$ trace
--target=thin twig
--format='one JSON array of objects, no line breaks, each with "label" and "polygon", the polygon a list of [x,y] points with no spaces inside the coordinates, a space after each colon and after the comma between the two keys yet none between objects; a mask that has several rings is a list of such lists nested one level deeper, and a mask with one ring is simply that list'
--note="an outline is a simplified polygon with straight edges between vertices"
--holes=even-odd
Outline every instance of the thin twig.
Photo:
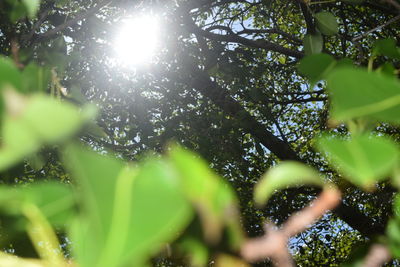
[{"label": "thin twig", "polygon": [[295,266],[288,250],[287,245],[289,238],[298,234],[306,229],[314,222],[325,214],[329,210],[333,209],[340,203],[341,197],[340,191],[333,187],[329,187],[324,189],[320,196],[315,199],[311,204],[311,205],[291,216],[283,226],[281,229],[277,229],[271,224],[266,224],[266,234],[261,237],[248,240],[242,247],[241,252],[243,258],[251,262],[258,261],[267,258],[271,258],[277,266],[288,267]]},{"label": "thin twig", "polygon": [[357,36],[352,39],[352,42],[356,42],[364,38],[371,33],[375,32],[376,31],[380,30],[389,25],[395,22],[400,19],[400,15],[398,15],[389,20],[385,23],[374,28],[362,34]]}]

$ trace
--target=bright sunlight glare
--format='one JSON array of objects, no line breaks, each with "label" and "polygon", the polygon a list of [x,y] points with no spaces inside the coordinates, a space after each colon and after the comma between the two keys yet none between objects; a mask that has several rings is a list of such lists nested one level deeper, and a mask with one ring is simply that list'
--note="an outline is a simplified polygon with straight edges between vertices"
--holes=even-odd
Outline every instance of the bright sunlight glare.
[{"label": "bright sunlight glare", "polygon": [[159,40],[159,22],[156,16],[143,16],[132,19],[124,20],[115,40],[114,45],[118,60],[127,65],[139,65],[149,63],[156,52]]}]

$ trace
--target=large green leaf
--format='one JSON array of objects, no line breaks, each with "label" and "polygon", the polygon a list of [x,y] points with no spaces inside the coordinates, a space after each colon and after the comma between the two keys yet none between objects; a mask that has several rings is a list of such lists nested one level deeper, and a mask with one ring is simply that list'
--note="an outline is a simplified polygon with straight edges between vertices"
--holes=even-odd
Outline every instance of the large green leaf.
[{"label": "large green leaf", "polygon": [[322,35],[318,32],[314,34],[306,34],[304,37],[303,44],[304,42],[304,50],[306,55],[316,54],[321,52],[323,47],[323,40]]},{"label": "large green leaf", "polygon": [[114,204],[114,197],[117,178],[124,167],[123,163],[116,159],[102,156],[96,153],[87,151],[71,145],[65,153],[65,164],[71,172],[73,180],[74,178],[79,186],[83,210],[80,220],[76,222],[73,226],[71,237],[75,245],[75,253],[79,262],[83,266],[95,266],[98,260],[106,243],[107,235],[111,226],[112,215]]},{"label": "large green leaf", "polygon": [[23,116],[20,118],[30,126],[31,130],[35,132],[39,139],[47,143],[54,143],[69,136],[73,133],[77,131],[83,122],[82,116],[77,107],[74,106],[66,102],[61,102],[43,95],[38,95],[32,97],[24,112]]},{"label": "large green leaf", "polygon": [[175,147],[170,152],[170,156],[171,162],[179,174],[182,184],[182,189],[197,210],[201,219],[206,240],[213,242],[217,242],[221,236],[223,227],[227,225],[231,240],[232,246],[237,247],[242,240],[242,233],[240,229],[237,207],[238,203],[235,194],[229,185],[221,178],[211,170],[205,162],[192,153],[179,147]]},{"label": "large green leaf", "polygon": [[301,60],[298,66],[299,72],[309,78],[310,82],[313,83],[317,82],[320,80],[325,79],[327,74],[335,67],[336,63],[335,59],[331,56],[326,54],[315,54],[307,56]]},{"label": "large green leaf", "polygon": [[38,207],[41,211],[52,224],[65,227],[69,219],[71,219],[73,214],[75,202],[74,195],[69,185],[53,182],[42,182],[40,183],[34,183],[27,186],[10,187],[6,186],[0,187],[0,209],[6,214],[21,214],[23,209],[26,204],[32,204]]},{"label": "large green leaf", "polygon": [[268,200],[276,190],[284,189],[290,186],[309,185],[321,186],[325,183],[322,178],[318,172],[312,168],[304,164],[298,162],[290,161],[286,161],[272,168],[266,172],[258,183],[255,188],[254,197],[256,204],[260,205],[266,203]]},{"label": "large green leaf", "polygon": [[114,158],[102,156],[96,153],[84,150],[79,147],[71,146],[66,153],[66,161],[81,189],[82,200],[85,208],[80,220],[75,224],[72,235],[77,244],[76,251],[81,266],[117,266],[130,261],[134,266],[138,266],[144,262],[164,244],[177,237],[192,216],[190,206],[181,192],[179,182],[169,166],[161,161],[146,162],[141,168],[131,168]]},{"label": "large green leaf", "polygon": [[49,70],[44,67],[38,67],[35,63],[31,63],[25,67],[22,73],[22,78],[21,76],[22,82],[22,90],[24,93],[45,92],[49,83],[50,79],[51,73]]},{"label": "large green leaf", "polygon": [[42,0],[22,0],[28,12],[28,16],[31,18],[33,18],[35,17],[38,10],[40,6],[40,1]]},{"label": "large green leaf", "polygon": [[27,13],[27,9],[25,5],[25,4],[20,1],[10,0],[5,0],[8,1],[11,6],[11,10],[8,12],[7,13],[12,23],[16,22],[22,18],[26,17]]},{"label": "large green leaf", "polygon": [[29,97],[22,96],[12,90],[8,90],[4,93],[8,112],[5,117],[2,132],[2,143],[0,149],[0,171],[7,168],[21,160],[26,156],[36,151],[43,145],[56,143],[70,136],[77,131],[80,127],[88,118],[76,107],[71,104],[54,99],[44,95],[36,95]]},{"label": "large green leaf", "polygon": [[389,240],[388,241],[389,248],[391,252],[394,257],[399,258],[400,256],[400,221],[397,219],[390,219],[387,225],[386,230],[386,234]]},{"label": "large green leaf", "polygon": [[342,68],[332,72],[328,77],[328,86],[332,99],[331,114],[334,120],[344,121],[356,118],[364,117],[368,117],[379,121],[400,122],[400,84],[397,80],[387,76],[372,72],[370,73],[362,69]]},{"label": "large green leaf", "polygon": [[[149,256],[153,254],[159,250],[160,246],[178,237],[183,228],[188,224],[192,214],[190,204],[185,197],[180,189],[180,182],[174,171],[167,164],[162,161],[155,160],[146,162],[139,170],[133,184],[133,190],[128,194],[132,195],[132,204],[126,207],[131,209],[131,217],[128,225],[129,229],[126,242],[126,250],[128,253],[125,257],[122,253],[121,257],[139,258],[144,255]],[[128,215],[122,212],[120,215],[124,218]],[[121,190],[125,189],[121,186]]]},{"label": "large green leaf", "polygon": [[209,251],[205,243],[197,239],[190,237],[186,237],[188,238],[183,239],[178,245],[179,250],[185,255],[187,255],[189,259],[191,265],[189,266],[196,266],[200,267],[203,266],[207,266],[207,265],[209,261]]},{"label": "large green leaf", "polygon": [[11,59],[6,57],[0,56],[0,92],[3,90],[5,85],[9,85],[17,89],[21,89],[21,74]]},{"label": "large green leaf", "polygon": [[316,25],[322,34],[326,35],[334,35],[338,33],[338,23],[336,18],[332,13],[324,11],[323,11],[316,14],[315,13]]},{"label": "large green leaf", "polygon": [[397,47],[396,42],[394,39],[382,39],[380,40],[379,40],[374,43],[373,54],[376,55],[383,55],[392,58],[396,59],[400,59],[400,49]]},{"label": "large green leaf", "polygon": [[319,139],[318,144],[318,149],[326,155],[331,165],[338,171],[343,174],[344,178],[358,186],[368,190],[372,188],[376,182],[386,178],[392,171],[398,159],[398,152],[397,147],[394,142],[387,138],[364,135],[360,135],[347,140],[336,137],[325,136]]}]

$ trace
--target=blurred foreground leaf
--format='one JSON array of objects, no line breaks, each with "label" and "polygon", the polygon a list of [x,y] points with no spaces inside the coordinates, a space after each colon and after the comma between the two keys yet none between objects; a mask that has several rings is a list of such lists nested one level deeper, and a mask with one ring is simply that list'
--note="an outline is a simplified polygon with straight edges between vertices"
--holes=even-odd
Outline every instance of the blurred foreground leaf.
[{"label": "blurred foreground leaf", "polygon": [[323,186],[324,182],[319,173],[312,168],[304,164],[298,162],[290,161],[286,161],[272,168],[266,172],[258,183],[255,188],[254,197],[256,204],[261,205],[267,202],[268,200],[276,190],[284,189],[289,186],[308,185]]},{"label": "blurred foreground leaf", "polygon": [[85,116],[84,111],[80,112],[78,108],[69,103],[63,102],[47,96],[38,94],[28,97],[19,94],[11,89],[7,89],[4,93],[4,98],[6,103],[7,113],[4,118],[4,124],[2,130],[2,143],[0,149],[0,171],[10,167],[21,160],[26,156],[38,150],[42,145],[53,144],[57,143],[73,135],[90,116]]},{"label": "blurred foreground leaf", "polygon": [[330,91],[332,99],[332,103],[331,114],[334,120],[345,121],[362,117],[368,117],[375,120],[399,123],[400,121],[400,95],[400,84],[397,80],[381,74],[372,72],[370,73],[365,70],[349,68],[342,68],[335,71],[328,76],[328,87]]},{"label": "blurred foreground leaf", "polygon": [[233,247],[238,248],[243,238],[240,223],[239,225],[238,203],[235,194],[230,186],[225,181],[212,171],[206,163],[194,154],[188,151],[178,147],[173,147],[170,152],[170,156],[171,162],[178,172],[182,183],[182,189],[187,197],[196,209],[201,219],[206,240],[214,244],[219,241],[222,233],[223,227],[227,225],[230,240]]},{"label": "blurred foreground leaf", "polygon": [[72,229],[72,236],[78,261],[83,266],[121,266],[128,263],[138,266],[146,262],[148,258],[158,251],[162,245],[175,239],[190,220],[192,212],[189,205],[180,191],[179,184],[168,165],[161,161],[151,161],[143,164],[140,169],[133,168],[126,166],[119,160],[88,151],[76,146],[70,146],[65,154],[66,163],[80,186],[84,211]]},{"label": "blurred foreground leaf", "polygon": [[375,183],[387,178],[393,169],[398,159],[398,151],[394,142],[387,138],[383,137],[377,137],[365,135],[360,135],[348,140],[344,140],[339,138],[326,136],[321,138],[318,143],[318,149],[327,155],[328,160],[335,169],[344,175],[344,178],[351,182],[355,185],[368,190],[372,188]]}]

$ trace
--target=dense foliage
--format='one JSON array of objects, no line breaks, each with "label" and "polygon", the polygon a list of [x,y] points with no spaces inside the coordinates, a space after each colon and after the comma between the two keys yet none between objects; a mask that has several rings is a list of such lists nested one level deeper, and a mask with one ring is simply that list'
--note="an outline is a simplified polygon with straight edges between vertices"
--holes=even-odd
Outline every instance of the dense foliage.
[{"label": "dense foliage", "polygon": [[[285,227],[285,221],[295,212],[303,208],[329,185],[342,191],[342,202],[310,228],[288,240],[289,250],[299,266],[335,266],[350,260],[354,248],[362,247],[359,258],[363,259],[370,245],[377,242],[389,247],[393,258],[399,257],[400,228],[395,197],[399,187],[398,151],[400,102],[398,77],[400,5],[398,1],[349,0],[305,1],[243,0],[141,1],[119,0],[87,1],[43,0],[2,0],[0,4],[0,60],[1,124],[0,173],[2,184],[0,202],[2,208],[1,237],[4,251],[26,257],[40,257],[57,267],[66,264],[63,256],[71,258],[82,266],[143,266],[151,263],[157,266],[204,265],[216,259],[221,266],[232,266],[231,259],[240,267],[240,251],[247,237],[263,236],[266,221]],[[141,15],[157,16],[163,26],[158,53],[150,64],[132,68],[119,64],[114,57],[114,38],[124,18]],[[192,154],[172,143],[178,143],[194,151],[208,162],[209,166]],[[266,259],[253,266],[266,266],[271,263]],[[91,148],[81,148],[78,141]]]}]

